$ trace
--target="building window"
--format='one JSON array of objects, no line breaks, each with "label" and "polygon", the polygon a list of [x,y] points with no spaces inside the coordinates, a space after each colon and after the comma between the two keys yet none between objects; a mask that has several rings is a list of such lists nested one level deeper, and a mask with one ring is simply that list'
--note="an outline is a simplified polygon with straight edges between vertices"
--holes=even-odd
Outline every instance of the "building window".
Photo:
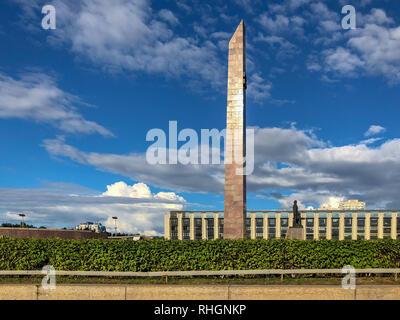
[{"label": "building window", "polygon": [[339,218],[335,217],[336,218],[332,218],[332,239],[339,239]]},{"label": "building window", "polygon": [[327,228],[326,227],[327,223],[327,219],[325,218],[319,218],[319,231],[318,229],[319,235],[319,239],[326,239],[326,232]]},{"label": "building window", "polygon": [[306,218],[306,239],[310,240],[314,239],[314,218]]},{"label": "building window", "polygon": [[200,218],[196,218],[194,219],[195,229],[195,239],[198,240],[202,239],[202,219]]},{"label": "building window", "polygon": [[170,234],[171,239],[178,239],[178,219],[176,218],[170,218],[170,228],[171,236]]},{"label": "building window", "polygon": [[250,239],[251,235],[251,220],[250,218],[246,218],[245,221],[246,225],[245,226],[245,238]]},{"label": "building window", "polygon": [[383,220],[383,238],[390,238],[391,236],[391,218],[389,217],[384,217]]},{"label": "building window", "polygon": [[263,223],[263,218],[256,218],[256,238],[258,239],[262,239],[263,237],[263,228],[264,230]]},{"label": "building window", "polygon": [[219,218],[219,239],[223,239],[224,225],[224,220],[223,218]]},{"label": "building window", "polygon": [[183,218],[183,240],[190,240],[190,219],[188,218]]},{"label": "building window", "polygon": [[358,217],[357,222],[357,239],[360,240],[364,239],[365,235],[365,218],[362,218]]},{"label": "building window", "polygon": [[344,239],[352,239],[352,218],[348,217],[347,216],[344,220]]},{"label": "building window", "polygon": [[276,238],[276,219],[274,218],[268,218],[268,238],[273,239],[271,238]]},{"label": "building window", "polygon": [[214,218],[209,218],[205,219],[207,220],[207,239],[211,240],[214,239]]},{"label": "building window", "polygon": [[281,218],[281,238],[286,238],[286,234],[288,229],[288,225],[289,219],[287,218]]},{"label": "building window", "polygon": [[378,218],[376,217],[371,217],[370,220],[370,239],[377,239],[378,237]]}]

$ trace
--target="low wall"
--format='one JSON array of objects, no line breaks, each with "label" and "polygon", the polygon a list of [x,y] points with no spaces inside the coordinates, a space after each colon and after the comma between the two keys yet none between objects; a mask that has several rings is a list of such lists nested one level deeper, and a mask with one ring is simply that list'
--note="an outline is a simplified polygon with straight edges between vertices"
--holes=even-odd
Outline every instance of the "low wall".
[{"label": "low wall", "polygon": [[3,236],[15,238],[38,238],[42,239],[47,238],[75,239],[90,239],[107,238],[107,234],[103,233],[102,234],[89,231],[75,230],[53,229],[47,229],[25,228],[16,228],[0,227],[0,236]]},{"label": "low wall", "polygon": [[13,284],[1,284],[0,289],[0,300],[400,300],[400,286],[394,285],[358,286],[354,289],[345,290],[338,286],[321,285],[317,286],[275,286],[269,285],[265,286],[249,285],[147,285],[73,284],[60,284],[53,290],[43,289],[41,285]]}]

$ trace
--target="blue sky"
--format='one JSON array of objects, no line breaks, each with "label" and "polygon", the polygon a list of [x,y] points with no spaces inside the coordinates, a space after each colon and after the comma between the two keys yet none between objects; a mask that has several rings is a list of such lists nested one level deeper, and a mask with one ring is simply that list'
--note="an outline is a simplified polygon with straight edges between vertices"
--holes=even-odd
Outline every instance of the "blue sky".
[{"label": "blue sky", "polygon": [[[399,208],[400,166],[399,90],[400,78],[400,2],[392,0],[319,1],[315,0],[255,1],[173,1],[117,0],[47,1],[7,0],[0,3],[0,222],[18,221],[18,213],[25,212],[28,223],[69,228],[82,221],[97,220],[112,226],[111,215],[119,215],[121,230],[159,234],[163,231],[162,215],[170,209],[223,210],[223,167],[199,166],[151,166],[145,163],[144,154],[151,143],[146,141],[146,133],[153,128],[167,129],[169,121],[178,120],[178,129],[224,129],[226,117],[227,44],[240,20],[244,19],[247,29],[247,125],[256,128],[255,144],[256,164],[254,173],[248,177],[248,210],[287,208],[296,198],[303,208],[354,198],[366,201],[369,208]],[[352,3],[357,13],[357,30],[345,30],[341,28],[342,6]],[[43,30],[41,9],[46,3],[56,7],[57,26],[56,30]]]}]

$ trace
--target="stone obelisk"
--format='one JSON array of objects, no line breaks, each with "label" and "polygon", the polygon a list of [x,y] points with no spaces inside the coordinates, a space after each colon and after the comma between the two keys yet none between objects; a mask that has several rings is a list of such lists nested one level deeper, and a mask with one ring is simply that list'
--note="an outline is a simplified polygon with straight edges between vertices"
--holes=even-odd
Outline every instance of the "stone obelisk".
[{"label": "stone obelisk", "polygon": [[229,158],[225,166],[224,217],[224,239],[241,239],[245,238],[246,218],[246,177],[244,174],[244,163],[237,158],[236,154],[245,157],[246,121],[246,90],[247,86],[246,81],[245,34],[245,26],[242,19],[229,43],[228,80],[227,103],[227,132],[225,146],[226,150],[225,159]]}]

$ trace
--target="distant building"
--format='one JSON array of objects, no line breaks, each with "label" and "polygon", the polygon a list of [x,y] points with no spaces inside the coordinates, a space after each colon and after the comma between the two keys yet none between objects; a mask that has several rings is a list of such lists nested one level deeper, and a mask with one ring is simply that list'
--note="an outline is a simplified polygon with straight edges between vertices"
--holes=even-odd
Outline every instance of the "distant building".
[{"label": "distant building", "polygon": [[342,210],[365,210],[366,204],[365,202],[360,202],[357,200],[347,200],[349,201],[340,202],[338,206],[339,207],[334,207],[327,205],[318,208],[319,211],[323,211]]},{"label": "distant building", "polygon": [[87,230],[98,233],[105,233],[107,228],[100,223],[86,222],[84,223],[80,223],[77,227],[76,225],[76,230]]},{"label": "distant building", "polygon": [[[317,211],[301,210],[301,223],[303,227],[303,239],[315,240],[322,239],[352,240],[389,239],[400,239],[400,210],[339,210],[321,210]],[[166,239],[191,240],[201,240],[224,239],[224,211],[172,211],[164,215],[165,227],[164,233]],[[246,239],[276,239],[285,238],[289,227],[293,226],[294,219],[293,212],[289,210],[246,211]]]},{"label": "distant building", "polygon": [[339,204],[339,210],[365,210],[366,203],[364,202],[360,202],[357,200],[347,200],[349,201],[341,202]]}]

